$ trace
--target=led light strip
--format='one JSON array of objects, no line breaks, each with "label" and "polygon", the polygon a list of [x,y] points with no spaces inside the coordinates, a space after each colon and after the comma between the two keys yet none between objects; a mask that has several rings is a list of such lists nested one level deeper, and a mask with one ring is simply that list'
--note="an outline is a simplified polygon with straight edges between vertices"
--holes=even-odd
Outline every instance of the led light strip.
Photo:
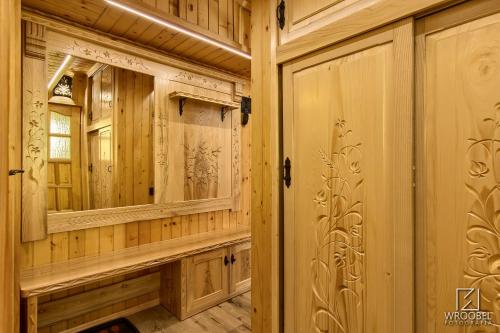
[{"label": "led light strip", "polygon": [[251,55],[242,51],[210,38],[198,33],[191,31],[180,26],[164,20],[155,17],[147,14],[115,1],[111,0],[104,0],[109,4],[131,13],[132,13],[146,19],[178,32],[189,36],[212,45],[223,49],[239,56],[243,57],[247,59],[251,59]]},{"label": "led light strip", "polygon": [[55,80],[58,78],[61,73],[61,72],[67,65],[70,60],[71,62],[72,56],[67,54],[62,63],[55,73],[51,79],[48,84],[48,89],[49,89],[55,84]]}]

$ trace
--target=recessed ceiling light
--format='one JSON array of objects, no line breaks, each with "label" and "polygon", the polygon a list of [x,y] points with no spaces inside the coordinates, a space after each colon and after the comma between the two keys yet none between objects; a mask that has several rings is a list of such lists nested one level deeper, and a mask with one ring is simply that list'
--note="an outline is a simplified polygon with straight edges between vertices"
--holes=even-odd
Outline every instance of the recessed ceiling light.
[{"label": "recessed ceiling light", "polygon": [[238,49],[203,35],[192,31],[182,27],[178,25],[156,17],[150,15],[143,12],[130,7],[121,3],[111,0],[104,0],[109,4],[131,13],[132,13],[146,19],[178,32],[189,36],[212,45],[223,49],[239,56],[243,57],[247,59],[251,59],[251,55]]}]

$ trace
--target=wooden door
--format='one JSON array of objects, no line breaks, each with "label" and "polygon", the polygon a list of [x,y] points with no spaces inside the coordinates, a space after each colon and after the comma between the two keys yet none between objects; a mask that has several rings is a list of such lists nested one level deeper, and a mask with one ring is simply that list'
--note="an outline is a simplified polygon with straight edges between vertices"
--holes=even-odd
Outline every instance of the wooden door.
[{"label": "wooden door", "polygon": [[187,258],[186,311],[188,315],[194,314],[218,303],[229,295],[229,283],[228,279],[229,273],[229,261],[227,248],[223,248]]},{"label": "wooden door", "polygon": [[240,294],[249,290],[251,281],[251,243],[249,242],[247,243],[240,244],[233,246],[230,250],[231,254],[230,259],[231,264],[230,281],[230,292],[232,295],[236,295]]},{"label": "wooden door", "polygon": [[[417,21],[416,77],[417,81],[416,127],[417,167],[416,221],[417,241],[416,251],[417,265],[416,297],[417,301],[417,332],[428,333],[467,332],[482,332],[487,333],[500,331],[500,225],[499,221],[500,201],[500,149],[500,1],[472,1]],[[445,312],[461,311],[465,296],[458,288],[474,288],[469,300],[473,300],[473,307],[492,314],[494,325],[462,326],[452,322],[445,324]],[[477,304],[478,291],[480,298]]]},{"label": "wooden door", "polygon": [[291,185],[284,187],[284,318],[285,332],[348,332],[395,333],[412,331],[413,302],[412,265],[412,68],[413,22],[409,19],[283,66],[284,157],[291,160]]},{"label": "wooden door", "polygon": [[101,98],[101,85],[102,71],[99,71],[94,74],[91,79],[91,93],[92,91],[91,98],[91,109],[89,125],[94,122],[98,121],[101,117],[101,109],[102,105]]},{"label": "wooden door", "polygon": [[88,141],[89,147],[89,183],[90,205],[92,209],[108,208],[113,206],[113,200],[112,155],[111,126],[106,126],[96,131],[89,133]]}]

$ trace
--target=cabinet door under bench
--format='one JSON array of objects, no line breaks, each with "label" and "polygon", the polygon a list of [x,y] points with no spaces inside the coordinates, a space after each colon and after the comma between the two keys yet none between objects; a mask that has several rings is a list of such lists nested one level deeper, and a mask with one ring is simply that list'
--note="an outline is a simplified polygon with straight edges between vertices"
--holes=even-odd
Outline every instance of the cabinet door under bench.
[{"label": "cabinet door under bench", "polygon": [[250,290],[250,242],[240,244],[215,250],[192,256],[166,265],[162,270],[160,293],[160,301],[163,306],[182,320],[223,302],[229,298]]}]

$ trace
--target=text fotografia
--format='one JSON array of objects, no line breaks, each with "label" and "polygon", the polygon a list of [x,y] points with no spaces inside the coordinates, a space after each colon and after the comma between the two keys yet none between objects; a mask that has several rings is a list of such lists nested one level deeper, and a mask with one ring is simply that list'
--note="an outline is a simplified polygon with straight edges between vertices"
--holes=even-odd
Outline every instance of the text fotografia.
[{"label": "text fotografia", "polygon": [[471,288],[456,288],[456,311],[445,312],[444,315],[445,321],[445,325],[452,326],[484,326],[493,325],[492,314],[493,313],[480,310],[480,300],[481,298],[479,289]]}]

